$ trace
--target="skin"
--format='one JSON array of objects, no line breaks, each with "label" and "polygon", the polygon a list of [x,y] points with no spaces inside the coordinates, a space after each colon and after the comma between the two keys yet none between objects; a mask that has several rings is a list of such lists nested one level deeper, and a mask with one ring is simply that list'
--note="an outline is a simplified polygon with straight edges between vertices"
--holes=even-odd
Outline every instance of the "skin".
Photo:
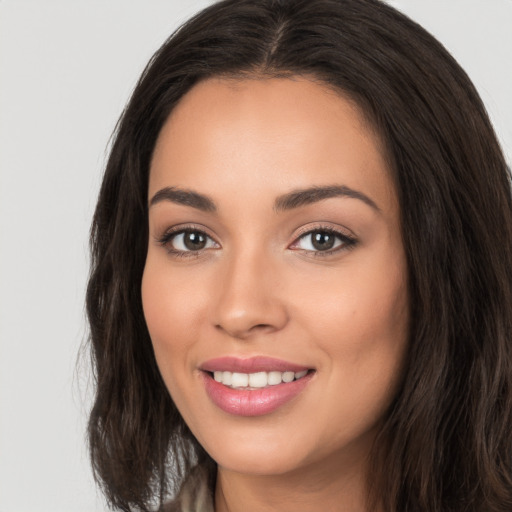
[{"label": "skin", "polygon": [[[211,79],[198,84],[181,100],[160,132],[151,164],[148,202],[164,187],[176,187],[206,195],[216,203],[215,213],[165,199],[149,206],[150,237],[142,287],[144,311],[159,368],[170,394],[196,438],[219,465],[215,502],[217,511],[278,511],[309,512],[321,510],[364,511],[367,459],[377,428],[394,396],[400,378],[406,344],[408,323],[407,270],[399,223],[399,205],[379,141],[353,103],[311,78]],[[209,359],[224,356],[270,356],[316,369],[313,378],[300,394],[274,412],[262,416],[240,417],[221,411],[206,394],[199,366]],[[278,197],[302,188],[342,185],[365,195],[374,205],[357,197],[331,197],[286,210],[276,210],[274,203]],[[208,245],[202,250],[177,254],[171,251],[184,248],[178,236],[160,242],[168,230],[190,227],[208,234]],[[333,229],[356,240],[351,246],[336,238],[337,251],[316,252],[307,230]]]}]

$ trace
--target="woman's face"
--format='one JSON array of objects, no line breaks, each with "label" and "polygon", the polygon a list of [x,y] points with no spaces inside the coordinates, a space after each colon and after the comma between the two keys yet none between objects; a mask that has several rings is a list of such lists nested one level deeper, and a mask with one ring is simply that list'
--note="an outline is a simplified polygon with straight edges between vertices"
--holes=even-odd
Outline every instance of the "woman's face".
[{"label": "woman's face", "polygon": [[338,465],[361,460],[368,452],[377,427],[396,391],[406,346],[408,321],[407,270],[399,223],[399,207],[390,174],[377,139],[353,104],[321,84],[302,78],[237,80],[211,79],[195,86],[175,108],[159,135],[151,164],[149,187],[149,244],[142,285],[144,312],[159,369],[173,399],[193,434],[224,470],[256,474],[281,474],[318,464],[326,471],[338,471]]}]

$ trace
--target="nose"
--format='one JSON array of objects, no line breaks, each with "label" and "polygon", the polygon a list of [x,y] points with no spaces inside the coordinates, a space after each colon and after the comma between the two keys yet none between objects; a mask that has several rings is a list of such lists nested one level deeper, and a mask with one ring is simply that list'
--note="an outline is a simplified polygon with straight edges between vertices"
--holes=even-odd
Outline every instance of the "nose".
[{"label": "nose", "polygon": [[224,332],[234,338],[245,340],[260,335],[273,333],[282,329],[288,323],[288,314],[281,293],[278,281],[278,271],[271,261],[260,254],[246,254],[244,255],[235,255],[228,261],[224,262],[224,270],[218,274],[218,298],[215,305],[214,316],[215,328]]}]

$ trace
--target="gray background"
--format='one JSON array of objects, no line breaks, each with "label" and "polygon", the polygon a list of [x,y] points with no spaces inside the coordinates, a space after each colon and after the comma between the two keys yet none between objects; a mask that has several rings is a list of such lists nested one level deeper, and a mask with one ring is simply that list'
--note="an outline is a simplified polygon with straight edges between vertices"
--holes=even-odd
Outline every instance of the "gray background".
[{"label": "gray background", "polygon": [[[105,159],[108,138],[144,64],[173,29],[210,1],[204,0],[133,1],[109,0],[0,0],[0,512],[51,511],[93,512],[106,510],[94,487],[88,465],[84,434],[90,391],[87,356],[76,370],[77,354],[86,333],[83,298],[87,272],[87,234]],[[396,0],[390,2],[429,29],[452,52],[473,79],[491,115],[508,160],[512,162],[512,0]]]}]

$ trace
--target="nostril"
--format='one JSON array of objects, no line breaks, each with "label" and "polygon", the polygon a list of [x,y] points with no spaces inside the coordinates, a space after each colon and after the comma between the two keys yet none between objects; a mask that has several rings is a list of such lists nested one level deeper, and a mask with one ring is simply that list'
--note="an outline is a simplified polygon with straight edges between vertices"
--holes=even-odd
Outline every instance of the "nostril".
[{"label": "nostril", "polygon": [[245,339],[255,334],[259,334],[270,333],[276,330],[276,328],[270,324],[260,323],[251,326],[237,325],[236,324],[228,325],[216,324],[215,327],[217,330],[221,330],[228,333],[232,337],[240,339]]},{"label": "nostril", "polygon": [[262,329],[270,328],[272,327],[268,324],[258,324],[252,327],[253,330]]}]

